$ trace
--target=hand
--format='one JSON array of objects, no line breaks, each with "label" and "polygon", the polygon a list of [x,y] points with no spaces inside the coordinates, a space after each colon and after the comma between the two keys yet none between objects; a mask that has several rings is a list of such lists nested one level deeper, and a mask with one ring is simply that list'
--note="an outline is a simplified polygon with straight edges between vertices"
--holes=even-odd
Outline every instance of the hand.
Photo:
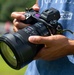
[{"label": "hand", "polygon": [[[12,12],[11,15],[12,18],[14,18],[13,23],[14,26],[13,27],[14,32],[18,31],[18,30],[23,28],[29,25],[30,24],[25,24],[19,21],[21,20],[25,20],[25,16],[22,14],[25,14],[25,12]],[[37,4],[35,4],[32,8],[37,11],[39,10],[39,8]]]},{"label": "hand", "polygon": [[30,42],[36,44],[44,44],[45,45],[38,53],[34,59],[39,59],[50,60],[54,60],[65,56],[71,53],[70,52],[69,49],[70,51],[69,44],[70,46],[69,39],[62,35],[52,35],[50,36],[45,37],[41,36],[30,36],[29,39]]}]

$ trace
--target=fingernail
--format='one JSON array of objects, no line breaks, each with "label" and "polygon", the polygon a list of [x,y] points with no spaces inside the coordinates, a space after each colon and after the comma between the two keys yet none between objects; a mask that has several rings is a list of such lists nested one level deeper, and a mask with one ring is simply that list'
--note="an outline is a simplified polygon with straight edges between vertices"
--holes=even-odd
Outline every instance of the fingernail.
[{"label": "fingernail", "polygon": [[36,36],[30,36],[29,39],[29,41],[34,41],[35,37]]}]

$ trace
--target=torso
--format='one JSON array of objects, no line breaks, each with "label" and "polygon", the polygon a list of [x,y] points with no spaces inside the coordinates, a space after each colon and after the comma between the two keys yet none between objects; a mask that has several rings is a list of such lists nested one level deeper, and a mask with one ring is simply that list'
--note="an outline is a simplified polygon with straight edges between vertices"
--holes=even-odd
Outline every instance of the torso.
[{"label": "torso", "polygon": [[[31,70],[32,74],[32,75],[74,75],[74,65],[72,61],[74,61],[74,56],[67,56],[65,57],[64,57],[54,61],[50,61],[38,60],[32,62],[29,66],[31,66],[30,72]],[[64,29],[68,29],[74,32],[74,13],[73,15],[74,11],[74,0],[38,0],[38,2],[40,9],[40,13],[46,9],[48,9],[52,7],[57,9],[60,11],[61,19],[60,17],[59,21],[62,25]],[[64,35],[69,38],[72,39],[74,39],[74,35],[69,32],[65,32]],[[33,64],[34,62],[36,66],[33,66]],[[35,72],[34,70],[35,68]],[[37,70],[36,69],[37,67]],[[36,73],[37,71],[37,74]]]},{"label": "torso", "polygon": [[[61,17],[59,20],[59,21],[62,25],[64,29],[68,29],[74,32],[74,16],[73,18],[74,14],[73,15],[74,11],[74,0],[39,0],[38,4],[39,2],[40,12],[41,12],[45,10],[46,9],[50,9],[52,7],[58,10],[59,10]],[[72,74],[73,75],[74,73],[72,70],[73,68],[74,70],[74,65],[70,59],[72,58],[72,56],[68,56],[68,58],[66,57],[53,61],[49,62],[50,61],[38,60],[37,61],[37,67],[38,65],[37,69],[38,68],[40,73],[44,73],[40,75],[45,75],[46,72],[47,74],[48,75],[71,75]],[[74,39],[74,35],[69,32],[65,32],[64,35],[69,38],[72,39]],[[72,71],[70,74],[70,69]]]}]

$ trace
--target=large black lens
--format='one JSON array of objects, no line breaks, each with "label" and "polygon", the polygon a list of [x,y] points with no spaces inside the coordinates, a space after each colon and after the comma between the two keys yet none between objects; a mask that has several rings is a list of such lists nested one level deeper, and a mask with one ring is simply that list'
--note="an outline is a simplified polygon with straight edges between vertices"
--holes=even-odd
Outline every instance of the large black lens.
[{"label": "large black lens", "polygon": [[[6,34],[1,37],[0,38],[0,51],[2,56],[9,66],[10,66],[15,69],[19,69],[23,67],[32,61],[37,53],[43,46],[43,45],[34,44],[29,42],[28,39],[29,36],[34,35],[47,36],[52,34],[56,34],[60,27],[61,30],[61,28],[59,24],[58,26],[57,21],[60,17],[59,11],[53,8],[52,8],[48,10],[47,10],[40,14],[33,14],[32,16],[32,12],[30,16],[29,15],[28,17],[29,13],[24,16],[28,18],[30,17],[30,19],[27,20],[26,23],[28,23],[28,20],[29,20],[30,23],[32,24],[33,24],[33,25],[25,27],[26,28],[22,29],[15,33],[11,34]],[[34,20],[35,19],[37,20]],[[31,22],[32,20],[32,23]]]},{"label": "large black lens", "polygon": [[24,29],[20,30],[17,32],[13,34],[6,34],[1,37],[0,38],[0,48],[1,54],[4,59],[7,63],[9,65],[13,68],[15,69],[19,69],[31,62],[34,58],[37,53],[43,46],[44,45],[39,45],[31,43],[28,41],[28,37],[32,35],[39,35],[43,36],[50,35],[48,30],[44,24],[39,22],[40,23],[33,24],[35,25],[25,27]]}]

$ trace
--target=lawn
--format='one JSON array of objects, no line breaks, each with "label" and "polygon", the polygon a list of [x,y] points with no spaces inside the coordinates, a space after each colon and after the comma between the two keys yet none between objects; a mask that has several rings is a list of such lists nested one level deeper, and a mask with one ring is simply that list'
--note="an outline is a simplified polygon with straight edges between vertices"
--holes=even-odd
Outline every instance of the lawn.
[{"label": "lawn", "polygon": [[19,70],[15,70],[9,67],[2,58],[0,55],[0,75],[24,75],[26,68],[26,67],[23,68]]}]

